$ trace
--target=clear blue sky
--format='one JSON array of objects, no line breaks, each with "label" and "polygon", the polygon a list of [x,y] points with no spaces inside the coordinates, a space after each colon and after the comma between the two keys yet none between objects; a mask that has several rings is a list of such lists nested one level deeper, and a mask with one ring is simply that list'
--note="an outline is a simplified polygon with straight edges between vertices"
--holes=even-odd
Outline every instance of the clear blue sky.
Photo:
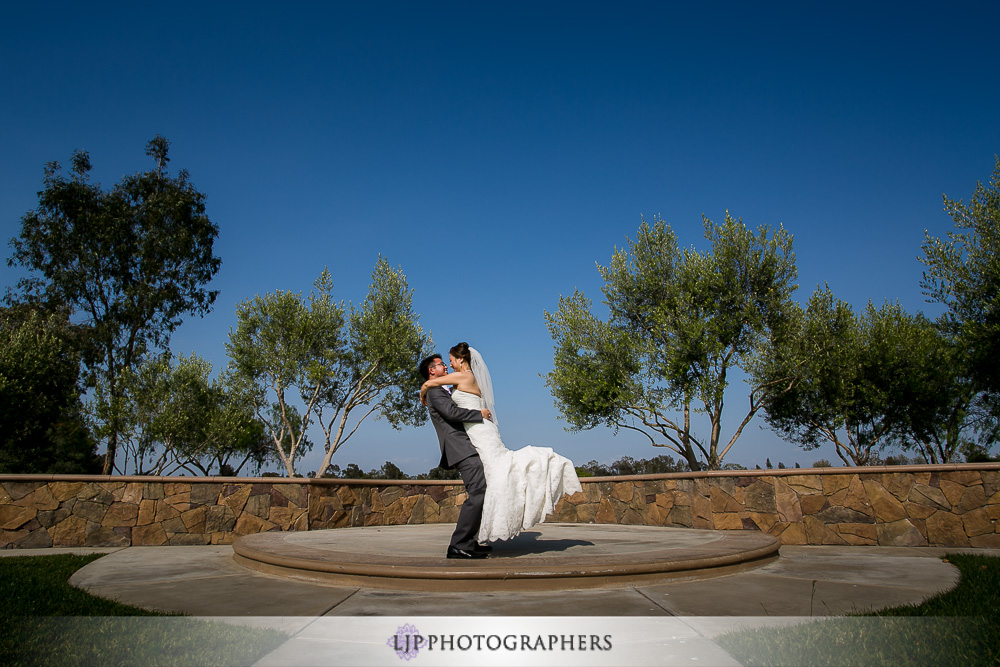
[{"label": "clear blue sky", "polygon": [[[551,370],[553,347],[542,316],[575,288],[600,301],[597,269],[646,220],[662,215],[688,244],[703,248],[701,214],[720,221],[727,209],[751,226],[783,224],[794,236],[802,302],[822,282],[855,307],[897,299],[908,309],[936,313],[919,292],[923,230],[939,236],[953,225],[942,210],[941,195],[969,199],[977,180],[987,180],[1000,147],[1000,92],[995,65],[1000,3],[824,3],[520,2],[490,3],[414,2],[312,3],[7,3],[0,28],[0,231],[6,240],[18,233],[20,216],[35,206],[46,161],[66,161],[76,147],[90,151],[95,179],[106,185],[151,165],[143,145],[158,132],[171,140],[172,169],[185,168],[208,199],[208,213],[221,229],[216,249],[224,264],[212,287],[222,290],[211,315],[186,322],[172,338],[174,352],[197,352],[221,367],[237,302],[274,290],[308,291],[314,278],[329,265],[339,298],[360,302],[379,253],[406,273],[422,323],[442,351],[463,339],[482,351],[492,370],[506,443],[550,445],[579,463],[666,454],[633,435],[566,432],[540,375]],[[438,446],[431,426],[397,432],[382,423],[368,423],[334,457],[370,469],[390,459],[412,474],[436,464]],[[766,459],[808,465],[833,451],[804,452],[771,434],[758,417],[726,459],[752,466]],[[727,439],[747,402],[739,384],[729,394]],[[19,275],[4,264],[0,284],[11,285]],[[318,451],[299,466],[303,473],[318,466]]]}]

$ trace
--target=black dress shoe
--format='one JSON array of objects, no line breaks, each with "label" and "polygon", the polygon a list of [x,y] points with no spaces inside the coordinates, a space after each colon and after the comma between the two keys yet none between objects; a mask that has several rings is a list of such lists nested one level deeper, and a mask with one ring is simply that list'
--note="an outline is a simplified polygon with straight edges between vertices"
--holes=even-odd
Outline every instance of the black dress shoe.
[{"label": "black dress shoe", "polygon": [[447,551],[447,558],[452,559],[479,559],[486,558],[486,553],[478,551],[469,551],[450,546]]},{"label": "black dress shoe", "polygon": [[486,545],[476,544],[474,548],[476,552],[486,553],[490,553],[493,549],[491,545]]}]

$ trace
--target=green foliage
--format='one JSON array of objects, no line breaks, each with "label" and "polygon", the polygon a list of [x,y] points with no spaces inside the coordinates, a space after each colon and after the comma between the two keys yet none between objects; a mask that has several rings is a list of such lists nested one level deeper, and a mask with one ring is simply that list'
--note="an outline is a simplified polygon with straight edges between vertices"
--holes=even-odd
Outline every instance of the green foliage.
[{"label": "green foliage", "polygon": [[73,473],[92,474],[101,471],[95,442],[84,420],[79,386],[80,364],[80,346],[77,334],[62,315],[44,313],[33,307],[21,311],[7,310],[0,313],[0,473],[19,474],[42,473],[48,474]]},{"label": "green foliage", "polygon": [[[289,292],[277,292],[257,297],[238,306],[236,332],[231,331],[227,349],[231,360],[230,371],[251,398],[254,411],[266,426],[276,451],[289,477],[294,476],[294,460],[306,451],[306,430],[323,384],[326,367],[341,357],[346,346],[343,307],[333,302],[324,283],[318,294],[313,293],[307,303],[300,295]],[[306,413],[301,414],[286,393],[298,389],[307,405]],[[329,279],[326,271],[320,279]]]},{"label": "green foliage", "polygon": [[987,448],[973,443],[964,443],[961,448],[961,453],[966,463],[996,462],[1000,461],[1000,456],[991,456]]},{"label": "green foliage", "polygon": [[169,353],[144,361],[137,368],[124,372],[121,379],[124,395],[120,411],[122,444],[133,474],[166,475],[182,470],[207,474],[214,468],[221,474],[237,475],[249,462],[258,470],[272,451],[262,423],[255,416],[250,398],[227,376],[211,381],[212,364],[196,355],[173,357]]},{"label": "green foliage", "polygon": [[460,471],[456,468],[448,469],[442,468],[438,466],[433,468],[426,473],[420,473],[413,479],[420,480],[461,480]]},{"label": "green foliage", "polygon": [[948,233],[946,240],[925,235],[923,263],[926,267],[921,285],[925,293],[932,301],[944,304],[949,309],[943,321],[946,329],[969,354],[969,374],[977,390],[989,393],[995,405],[1000,394],[1000,157],[996,157],[995,167],[988,187],[979,182],[969,203],[944,198],[944,207],[954,220],[956,230]]},{"label": "green foliage", "polygon": [[218,230],[205,213],[205,197],[190,183],[186,170],[171,178],[166,171],[168,141],[158,136],[148,143],[147,154],[156,159],[157,169],[124,177],[108,191],[87,180],[91,165],[87,152],[75,151],[70,175],[65,176],[57,162],[47,164],[38,207],[24,216],[20,235],[10,241],[14,251],[8,263],[28,268],[33,275],[20,281],[22,299],[63,306],[86,321],[93,356],[87,359],[90,383],[104,382],[106,404],[98,412],[104,416],[107,447],[104,470],[108,475],[115,468],[122,392],[118,378],[147,354],[167,346],[170,335],[186,313],[203,314],[209,311],[218,292],[204,289],[222,264],[212,251]]},{"label": "green foliage", "polygon": [[932,461],[962,451],[968,460],[990,459],[989,450],[1000,438],[1000,281],[1000,157],[996,162],[988,188],[979,182],[969,203],[944,197],[944,206],[955,222],[955,229],[944,239],[925,236],[922,261],[926,267],[921,285],[930,301],[942,303],[948,309],[938,324],[947,343],[931,362],[944,377],[935,375],[929,380],[926,395],[921,396],[917,410],[924,410],[926,424],[916,424],[914,431]]},{"label": "green foliage", "polygon": [[877,452],[890,445],[916,450],[932,462],[948,462],[974,430],[987,440],[994,437],[985,410],[963,374],[960,349],[921,314],[909,315],[897,304],[887,303],[877,310],[870,302],[861,317],[855,315],[849,305],[835,298],[828,288],[815,291],[784,345],[759,360],[753,371],[759,384],[794,377],[787,391],[770,396],[766,407],[767,421],[778,433],[809,451],[828,441],[835,445],[838,456],[848,465],[868,465],[878,462]]},{"label": "green foliage", "polygon": [[550,332],[556,342],[553,371],[548,374],[546,381],[556,399],[556,405],[573,430],[590,429],[602,424],[617,428],[625,417],[622,406],[637,403],[645,397],[636,377],[642,370],[638,342],[610,324],[602,322],[591,314],[591,302],[577,290],[571,297],[561,297],[555,314],[545,314]]},{"label": "green foliage", "polygon": [[[387,461],[378,469],[373,469],[366,473],[356,463],[349,463],[343,470],[337,465],[329,466],[323,478],[358,479],[397,480],[422,479],[440,479],[436,477],[428,477],[427,472],[414,478],[408,475],[392,462]],[[455,480],[461,477],[454,477]]]},{"label": "green foliage", "polygon": [[889,400],[896,404],[902,426],[894,441],[905,450],[914,450],[920,458],[933,463],[944,463],[956,460],[960,453],[976,446],[986,452],[997,441],[1000,430],[996,413],[990,406],[985,394],[977,390],[968,370],[970,363],[966,348],[942,328],[918,316],[912,322],[895,355],[896,364],[886,366],[886,375],[894,380],[889,389]]},{"label": "green foliage", "polygon": [[394,464],[388,461],[383,464],[383,465],[378,472],[379,474],[378,479],[396,480],[402,480],[411,479],[403,471]]},{"label": "green foliage", "polygon": [[[554,370],[545,377],[560,411],[572,429],[588,429],[601,425],[634,430],[646,436],[654,446],[665,446],[683,457],[691,469],[716,468],[758,410],[764,397],[781,387],[765,385],[751,387],[749,411],[727,444],[720,441],[723,398],[731,368],[749,369],[754,360],[781,340],[794,308],[791,300],[796,274],[790,234],[764,226],[754,232],[728,214],[722,226],[704,218],[705,234],[713,249],[707,253],[679,249],[674,231],[660,219],[652,228],[643,221],[635,240],[615,252],[609,267],[598,267],[610,316],[606,323],[591,314],[591,302],[579,292],[560,300],[556,312],[544,314],[555,345]],[[692,411],[708,416],[709,437],[696,437],[691,428]]]},{"label": "green foliage", "polygon": [[365,473],[356,463],[348,463],[343,470],[337,465],[328,466],[327,471],[320,477],[327,478],[354,479],[369,479],[370,475],[376,472],[374,470],[369,473]]},{"label": "green foliage", "polygon": [[917,456],[909,457],[904,454],[888,455],[880,461],[877,464],[886,466],[895,465],[921,465],[927,463],[927,459],[922,456]]},{"label": "green foliage", "polygon": [[677,461],[669,455],[662,455],[649,459],[641,459],[637,461],[631,457],[626,456],[608,465],[603,465],[593,460],[576,468],[578,476],[584,477],[599,476],[647,475],[689,471],[691,469],[682,461]]},{"label": "green foliage", "polygon": [[[430,339],[422,331],[412,307],[412,292],[407,286],[404,274],[380,257],[374,269],[367,297],[357,309],[333,301],[331,276],[325,269],[315,284],[315,289],[307,301],[299,294],[276,292],[240,304],[237,314],[238,324],[227,345],[233,376],[246,388],[259,418],[265,423],[288,476],[295,476],[294,459],[301,453],[307,429],[315,421],[323,431],[325,456],[316,476],[324,476],[334,452],[347,441],[370,414],[386,418],[394,428],[424,423],[427,415],[418,398],[421,381],[416,369],[420,359],[430,353]],[[305,409],[299,412],[290,394],[296,393]],[[355,410],[364,413],[351,424],[349,420]]]}]

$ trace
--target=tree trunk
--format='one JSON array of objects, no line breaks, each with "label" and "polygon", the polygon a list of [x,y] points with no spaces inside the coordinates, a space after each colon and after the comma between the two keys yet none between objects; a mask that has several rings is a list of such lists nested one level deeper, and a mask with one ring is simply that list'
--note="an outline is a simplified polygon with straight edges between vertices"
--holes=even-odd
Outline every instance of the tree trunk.
[{"label": "tree trunk", "polygon": [[102,470],[102,474],[107,475],[112,475],[114,471],[115,461],[116,456],[118,435],[117,430],[113,430],[108,438],[107,449],[104,459]]}]

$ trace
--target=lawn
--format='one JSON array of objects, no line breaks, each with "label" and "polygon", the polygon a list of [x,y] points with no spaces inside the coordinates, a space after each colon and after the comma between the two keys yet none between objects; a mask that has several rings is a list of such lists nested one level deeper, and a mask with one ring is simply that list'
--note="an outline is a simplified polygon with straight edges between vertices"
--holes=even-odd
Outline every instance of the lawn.
[{"label": "lawn", "polygon": [[961,579],[956,588],[928,599],[919,605],[905,605],[872,612],[864,612],[785,628],[748,630],[719,637],[715,641],[747,667],[778,665],[829,665],[833,666],[872,665],[960,665],[964,667],[1000,665],[1000,559],[982,555],[954,554],[945,558],[960,569]]},{"label": "lawn", "polygon": [[75,571],[102,555],[97,554],[0,558],[0,661],[4,665],[230,665],[247,665],[253,663],[289,638],[284,634],[273,630],[236,626],[175,615],[159,614],[93,596],[70,585],[68,580]]}]

